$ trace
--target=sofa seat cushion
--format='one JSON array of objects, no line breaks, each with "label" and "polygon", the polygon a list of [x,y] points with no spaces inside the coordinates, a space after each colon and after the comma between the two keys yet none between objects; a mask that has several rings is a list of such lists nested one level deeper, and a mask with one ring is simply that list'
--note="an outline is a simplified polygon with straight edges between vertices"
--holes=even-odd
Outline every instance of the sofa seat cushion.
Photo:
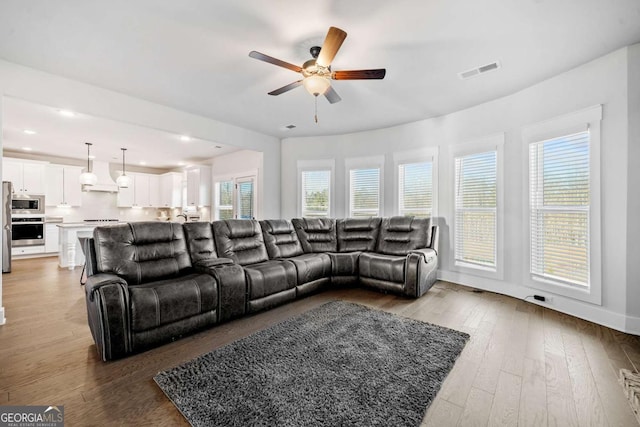
[{"label": "sofa seat cushion", "polygon": [[218,303],[218,294],[217,283],[212,276],[205,274],[191,274],[180,277],[138,285],[128,287],[130,299],[131,315],[131,328],[135,331],[142,331],[154,328],[196,315],[216,310]]},{"label": "sofa seat cushion", "polygon": [[270,260],[261,263],[244,266],[247,282],[249,300],[253,300],[274,294],[289,289],[295,288],[297,284],[297,275],[296,268],[293,263],[287,260]]},{"label": "sofa seat cushion", "polygon": [[328,254],[322,253],[309,253],[286,259],[295,265],[297,273],[297,284],[300,285],[324,278],[329,278],[331,275],[331,260]]},{"label": "sofa seat cushion", "polygon": [[359,261],[359,271],[360,277],[372,278],[374,279],[399,283],[404,283],[405,271],[405,264],[406,256],[401,256],[387,255],[375,253],[365,253],[360,254]]},{"label": "sofa seat cushion", "polygon": [[359,269],[359,258],[362,252],[358,251],[354,252],[329,253],[332,265],[332,276],[357,276]]}]

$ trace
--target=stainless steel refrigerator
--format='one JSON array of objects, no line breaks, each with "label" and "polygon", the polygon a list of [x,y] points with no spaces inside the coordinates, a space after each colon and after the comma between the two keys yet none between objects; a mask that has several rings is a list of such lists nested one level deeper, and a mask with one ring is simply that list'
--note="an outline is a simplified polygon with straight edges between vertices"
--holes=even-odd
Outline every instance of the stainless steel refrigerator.
[{"label": "stainless steel refrigerator", "polygon": [[11,253],[12,233],[11,210],[12,187],[12,183],[4,180],[2,183],[2,272],[5,273],[11,272]]}]

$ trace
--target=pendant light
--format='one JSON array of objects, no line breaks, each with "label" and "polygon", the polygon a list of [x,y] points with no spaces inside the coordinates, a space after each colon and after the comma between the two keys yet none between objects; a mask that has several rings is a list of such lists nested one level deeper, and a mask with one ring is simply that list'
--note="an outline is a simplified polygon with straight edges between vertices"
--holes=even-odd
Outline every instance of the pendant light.
[{"label": "pendant light", "polygon": [[85,142],[87,146],[87,167],[85,172],[80,175],[80,184],[87,186],[94,186],[97,182],[97,176],[92,173],[90,165],[90,147],[93,143]]},{"label": "pendant light", "polygon": [[122,152],[122,174],[117,178],[116,182],[118,187],[121,188],[128,188],[131,183],[131,177],[127,176],[125,170],[125,153],[127,149],[125,148],[121,148]]}]

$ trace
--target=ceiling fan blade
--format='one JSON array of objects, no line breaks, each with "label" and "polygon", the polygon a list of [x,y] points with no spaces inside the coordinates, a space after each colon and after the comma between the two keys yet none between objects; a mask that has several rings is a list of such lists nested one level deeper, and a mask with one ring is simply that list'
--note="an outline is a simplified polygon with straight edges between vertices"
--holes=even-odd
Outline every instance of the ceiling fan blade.
[{"label": "ceiling fan blade", "polygon": [[332,73],[332,79],[337,80],[349,80],[372,79],[383,79],[386,73],[386,69],[371,69],[369,70],[348,70],[336,71]]},{"label": "ceiling fan blade", "polygon": [[302,68],[296,65],[283,61],[261,53],[256,51],[251,51],[249,54],[250,57],[256,59],[276,65],[281,67],[286,68],[295,72],[301,72]]},{"label": "ceiling fan blade", "polygon": [[332,104],[336,103],[342,100],[341,99],[341,98],[333,88],[331,85],[326,91],[324,95],[328,101]]},{"label": "ceiling fan blade", "polygon": [[315,63],[324,67],[329,67],[334,58],[341,46],[347,35],[345,31],[335,27],[330,27],[322,46],[316,62]]},{"label": "ceiling fan blade", "polygon": [[291,90],[301,85],[302,85],[303,80],[299,80],[295,82],[294,82],[275,90],[268,93],[270,95],[276,96]]}]

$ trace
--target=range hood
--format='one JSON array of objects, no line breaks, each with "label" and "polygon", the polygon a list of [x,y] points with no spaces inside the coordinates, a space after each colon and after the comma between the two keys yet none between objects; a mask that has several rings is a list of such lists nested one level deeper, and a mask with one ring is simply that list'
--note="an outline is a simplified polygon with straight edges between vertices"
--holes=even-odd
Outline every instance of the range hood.
[{"label": "range hood", "polygon": [[96,184],[92,186],[84,185],[82,187],[83,191],[117,192],[119,191],[117,184],[114,181],[111,176],[108,162],[93,161],[92,168],[92,172],[96,175],[98,179]]}]

